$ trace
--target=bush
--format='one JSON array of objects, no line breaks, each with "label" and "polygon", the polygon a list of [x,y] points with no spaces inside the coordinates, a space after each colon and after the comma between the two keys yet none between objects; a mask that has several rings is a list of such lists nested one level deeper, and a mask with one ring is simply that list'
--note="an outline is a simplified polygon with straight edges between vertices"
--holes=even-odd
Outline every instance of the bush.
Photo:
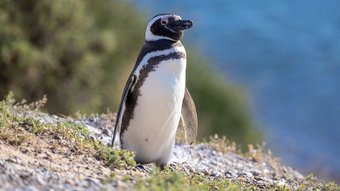
[{"label": "bush", "polygon": [[196,105],[198,111],[199,127],[199,131],[198,135],[200,139],[205,138],[209,135],[217,134],[226,136],[230,140],[236,141],[238,143],[254,143],[259,141],[260,134],[256,128],[255,122],[251,118],[246,102],[246,93],[241,89],[228,83],[222,76],[222,75],[215,71],[209,61],[204,59],[193,52],[189,50],[187,82],[188,89],[191,93]]},{"label": "bush", "polygon": [[[103,0],[99,1],[83,0],[60,0],[56,1],[34,0],[0,0],[0,98],[3,98],[11,89],[18,99],[26,98],[30,101],[36,100],[47,94],[49,100],[46,106],[48,111],[54,113],[71,114],[78,111],[85,113],[105,112],[107,108],[111,110],[116,110],[127,78],[135,62],[138,52],[144,41],[144,33],[146,22],[138,11],[132,6],[117,0]],[[230,86],[206,64],[207,62],[197,56],[191,56],[195,53],[188,50],[189,55],[188,72],[188,86],[197,105],[200,125],[199,134],[201,138],[217,133],[224,135],[240,143],[247,142],[254,142],[258,137],[245,107],[243,97],[236,88]]]},{"label": "bush", "polygon": [[[134,45],[133,42],[142,41],[143,36],[135,32],[143,29],[138,16],[134,14],[135,10],[121,3],[109,0],[100,1],[62,0],[55,1],[33,0],[29,1],[21,0],[16,1],[0,0],[0,45],[1,49],[0,60],[0,97],[5,96],[9,90],[13,91],[17,97],[32,100],[47,94],[49,99],[47,109],[52,112],[71,113],[78,111],[84,112],[88,111],[93,112],[101,111],[114,104],[114,97],[120,97],[119,93],[115,91],[114,82],[119,83],[124,81],[117,81],[125,69],[133,63],[132,55],[136,55],[139,47]],[[132,28],[136,30],[127,30]]]}]

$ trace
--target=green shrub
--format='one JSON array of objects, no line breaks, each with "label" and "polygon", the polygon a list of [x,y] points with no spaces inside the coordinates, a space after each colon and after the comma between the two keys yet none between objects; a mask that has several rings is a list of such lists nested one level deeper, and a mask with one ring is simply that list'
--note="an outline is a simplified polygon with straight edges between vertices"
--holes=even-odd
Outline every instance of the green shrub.
[{"label": "green shrub", "polygon": [[189,50],[187,82],[188,89],[191,93],[196,105],[198,111],[199,127],[199,132],[198,134],[199,138],[207,138],[207,135],[212,135],[217,134],[226,136],[230,140],[235,141],[238,143],[254,143],[259,141],[260,135],[259,131],[256,129],[256,125],[250,115],[246,102],[246,94],[241,88],[230,84],[226,81],[220,73],[213,69],[211,62],[202,58]]},{"label": "green shrub", "polygon": [[[0,98],[4,98],[9,91],[13,91],[17,99],[27,98],[29,102],[39,99],[46,93],[49,100],[45,108],[52,113],[72,114],[78,111],[85,113],[105,112],[107,108],[113,111],[117,110],[123,88],[127,78],[134,64],[139,50],[144,42],[144,33],[147,20],[133,6],[118,0],[103,0],[99,1],[85,0],[61,0],[55,1],[33,0],[0,0]],[[206,61],[189,49],[188,74],[188,86],[197,105],[200,125],[199,134],[201,138],[217,133],[223,135],[240,143],[246,143],[258,140],[258,135],[250,118],[244,103],[244,95],[236,88],[230,85],[208,65]]]},{"label": "green shrub", "polygon": [[115,91],[114,83],[122,83],[126,80],[119,81],[122,72],[133,62],[132,55],[136,54],[139,47],[132,44],[138,40],[142,41],[143,36],[135,32],[143,29],[134,9],[119,2],[106,0],[100,1],[63,0],[54,1],[34,0],[29,1],[23,0],[14,1],[0,0],[0,45],[1,49],[0,60],[0,96],[4,97],[11,89],[18,98],[25,98],[31,101],[41,97],[47,93],[49,100],[47,107],[50,112],[73,113],[77,111],[88,112],[102,111],[114,104],[114,97],[120,97],[120,93]]}]

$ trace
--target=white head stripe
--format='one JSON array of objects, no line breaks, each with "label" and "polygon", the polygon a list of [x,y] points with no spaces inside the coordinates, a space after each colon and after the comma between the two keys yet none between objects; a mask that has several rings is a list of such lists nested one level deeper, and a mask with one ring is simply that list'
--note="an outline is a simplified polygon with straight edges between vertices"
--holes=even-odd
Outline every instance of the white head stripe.
[{"label": "white head stripe", "polygon": [[175,17],[179,19],[181,19],[181,17],[179,16],[168,14],[170,15],[161,15],[157,16],[150,20],[146,28],[145,39],[145,40],[149,41],[153,41],[163,39],[172,40],[171,38],[163,36],[159,36],[155,35],[151,32],[151,28],[152,24],[153,24],[159,19],[165,17]]}]

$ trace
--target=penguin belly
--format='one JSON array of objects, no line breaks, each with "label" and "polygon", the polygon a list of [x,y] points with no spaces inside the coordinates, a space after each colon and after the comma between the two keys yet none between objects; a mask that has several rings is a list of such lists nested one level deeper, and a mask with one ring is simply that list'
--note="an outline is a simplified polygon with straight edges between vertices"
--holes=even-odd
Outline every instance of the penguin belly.
[{"label": "penguin belly", "polygon": [[133,113],[133,117],[130,121],[129,125],[125,132],[121,135],[122,141],[122,148],[128,150],[135,152],[135,160],[139,163],[146,163],[155,162],[160,165],[167,164],[170,159],[175,142],[175,137],[181,114],[182,101],[184,97],[185,87],[185,70],[186,66],[185,59],[179,59],[177,60],[171,60],[161,61],[154,69],[154,71],[150,71],[141,88],[140,89],[140,96],[138,97],[136,106]]}]

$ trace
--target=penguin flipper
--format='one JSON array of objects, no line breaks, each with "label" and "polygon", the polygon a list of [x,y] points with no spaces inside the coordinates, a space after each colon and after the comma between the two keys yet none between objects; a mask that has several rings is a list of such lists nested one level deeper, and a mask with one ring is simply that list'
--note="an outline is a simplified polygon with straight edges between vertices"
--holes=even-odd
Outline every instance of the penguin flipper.
[{"label": "penguin flipper", "polygon": [[187,88],[186,87],[182,106],[180,126],[184,126],[184,131],[185,139],[186,143],[191,145],[196,139],[197,135],[198,125],[197,111],[196,110],[195,104]]},{"label": "penguin flipper", "polygon": [[131,74],[127,82],[123,92],[121,102],[118,111],[116,115],[116,119],[115,124],[114,131],[111,144],[111,147],[113,147],[115,142],[115,139],[117,135],[120,131],[121,119],[124,112],[123,109],[123,105],[125,104],[128,93],[133,91],[134,85],[135,85],[137,80],[137,76],[132,74]]}]

